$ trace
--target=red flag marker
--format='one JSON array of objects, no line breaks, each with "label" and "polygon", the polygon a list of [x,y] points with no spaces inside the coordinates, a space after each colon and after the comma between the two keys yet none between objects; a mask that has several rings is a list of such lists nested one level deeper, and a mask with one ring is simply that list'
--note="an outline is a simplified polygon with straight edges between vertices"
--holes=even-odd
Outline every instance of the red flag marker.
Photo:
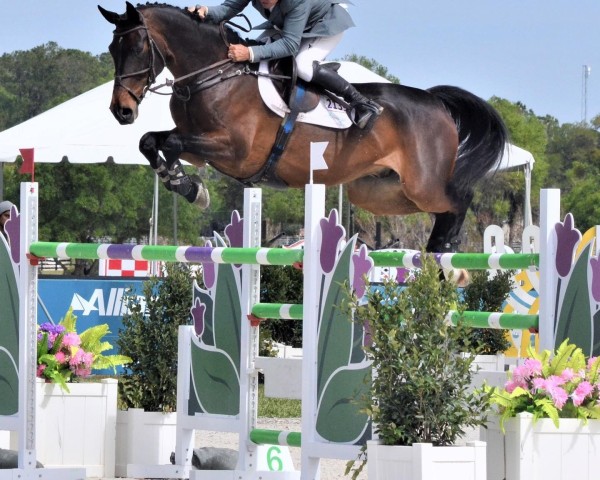
[{"label": "red flag marker", "polygon": [[23,159],[23,162],[19,170],[19,174],[28,174],[28,173],[32,175],[32,182],[34,182],[34,148],[23,148],[19,150],[21,155]]}]

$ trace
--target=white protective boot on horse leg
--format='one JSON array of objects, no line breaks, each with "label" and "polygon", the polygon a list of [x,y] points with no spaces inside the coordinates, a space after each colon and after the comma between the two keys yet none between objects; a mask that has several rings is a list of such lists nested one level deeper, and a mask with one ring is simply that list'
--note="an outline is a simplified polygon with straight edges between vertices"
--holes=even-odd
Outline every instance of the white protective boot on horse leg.
[{"label": "white protective boot on horse leg", "polygon": [[182,166],[178,160],[168,171],[170,179],[169,183],[172,190],[180,194],[190,202],[202,209],[206,209],[210,203],[210,198],[209,194],[199,175],[188,175],[184,170]]}]

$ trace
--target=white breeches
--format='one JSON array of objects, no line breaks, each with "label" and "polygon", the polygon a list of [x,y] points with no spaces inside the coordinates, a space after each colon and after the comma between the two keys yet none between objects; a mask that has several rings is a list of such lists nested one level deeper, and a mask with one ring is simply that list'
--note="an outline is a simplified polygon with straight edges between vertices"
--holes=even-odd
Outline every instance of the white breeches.
[{"label": "white breeches", "polygon": [[312,81],[313,71],[313,61],[322,62],[327,56],[337,45],[342,39],[344,32],[341,33],[327,37],[318,37],[305,39],[301,41],[299,51],[296,56],[297,74],[300,78],[308,82]]}]

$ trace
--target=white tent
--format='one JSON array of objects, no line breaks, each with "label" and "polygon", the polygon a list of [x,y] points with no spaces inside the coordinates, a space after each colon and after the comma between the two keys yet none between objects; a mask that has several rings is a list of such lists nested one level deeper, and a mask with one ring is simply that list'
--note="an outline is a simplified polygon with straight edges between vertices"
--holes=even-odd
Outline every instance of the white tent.
[{"label": "white tent", "polygon": [[[102,163],[111,159],[118,164],[149,164],[139,151],[138,146],[139,140],[143,134],[149,131],[169,130],[175,127],[169,111],[169,102],[170,96],[148,93],[141,105],[138,118],[134,124],[124,126],[119,124],[109,110],[109,104],[112,96],[113,82],[109,82],[71,99],[39,115],[0,133],[0,162],[14,162],[19,154],[19,148],[35,148],[35,163],[57,163],[65,158],[72,163]],[[164,83],[164,74],[158,79],[159,83]]]},{"label": "white tent", "polygon": [[525,194],[524,217],[524,226],[526,227],[532,224],[531,197],[531,173],[535,161],[533,155],[528,151],[516,146],[509,144],[505,149],[504,153],[499,166],[499,170],[510,170],[521,169],[524,171],[525,181]]}]

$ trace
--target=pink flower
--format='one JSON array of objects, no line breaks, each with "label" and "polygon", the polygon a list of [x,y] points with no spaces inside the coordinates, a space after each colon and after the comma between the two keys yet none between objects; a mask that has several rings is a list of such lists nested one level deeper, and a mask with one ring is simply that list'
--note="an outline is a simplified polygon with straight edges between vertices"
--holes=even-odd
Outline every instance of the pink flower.
[{"label": "pink flower", "polygon": [[66,346],[78,346],[81,344],[81,340],[77,334],[73,332],[69,332],[64,335],[63,340],[63,345]]},{"label": "pink flower", "polygon": [[597,359],[599,357],[590,357],[588,360],[587,364],[587,368],[590,369],[592,368],[593,364]]},{"label": "pink flower", "polygon": [[45,370],[46,366],[45,364],[40,364],[42,365],[38,365],[37,370],[37,374],[36,372],[37,377],[42,377],[43,371]]},{"label": "pink flower", "polygon": [[551,375],[547,380],[547,389],[550,390],[557,387],[564,385],[566,383],[564,379],[559,376],[553,375]]},{"label": "pink flower", "polygon": [[533,379],[533,388],[535,392],[538,392],[546,390],[546,379],[539,377],[537,377]]},{"label": "pink flower", "polygon": [[64,361],[67,361],[67,356],[61,351],[60,351],[55,354],[56,361],[62,364],[66,362]]},{"label": "pink flower", "polygon": [[528,377],[536,376],[537,375],[541,375],[542,371],[542,364],[539,360],[531,358],[525,360],[523,367],[525,371],[528,372]]},{"label": "pink flower", "polygon": [[592,394],[594,387],[587,381],[582,381],[577,387],[571,396],[572,399],[575,406],[580,406],[588,395]]},{"label": "pink flower", "polygon": [[562,409],[569,397],[567,393],[563,388],[557,386],[549,390],[551,396],[555,406],[559,409]]},{"label": "pink flower", "polygon": [[571,381],[575,376],[575,375],[574,371],[570,368],[565,368],[561,374],[560,377],[565,383]]},{"label": "pink flower", "polygon": [[525,382],[519,379],[515,380],[513,377],[513,380],[510,380],[506,382],[505,387],[506,391],[510,394],[511,393],[518,387],[520,387],[526,390],[528,390],[527,385]]}]

